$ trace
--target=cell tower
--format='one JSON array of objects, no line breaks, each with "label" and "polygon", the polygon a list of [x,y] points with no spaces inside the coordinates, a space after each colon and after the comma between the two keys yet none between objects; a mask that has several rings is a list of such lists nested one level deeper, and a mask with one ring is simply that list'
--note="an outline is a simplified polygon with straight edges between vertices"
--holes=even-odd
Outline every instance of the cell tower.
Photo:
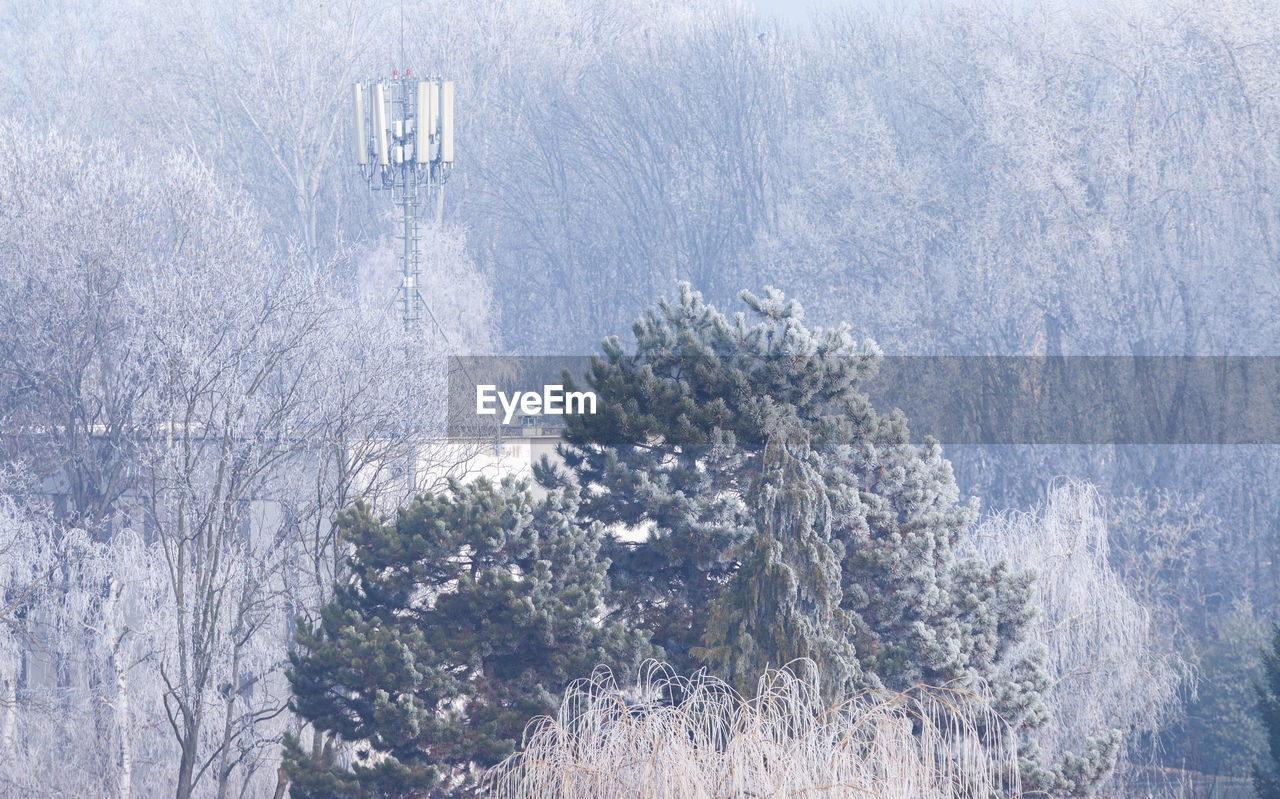
[{"label": "cell tower", "polygon": [[[428,307],[420,293],[419,207],[435,193],[437,223],[443,212],[443,186],[449,177],[453,160],[453,82],[436,78],[414,79],[407,69],[402,76],[393,71],[393,77],[353,84],[355,158],[361,173],[373,191],[390,191],[394,200],[400,204],[403,216],[402,275],[398,295],[405,332],[417,333],[420,323],[420,310]],[[406,481],[410,494],[416,492],[418,467],[416,447],[406,453]]]},{"label": "cell tower", "polygon": [[403,75],[357,83],[353,87],[355,157],[362,175],[374,191],[390,191],[394,201],[401,205],[403,216],[403,234],[402,277],[397,299],[401,306],[403,324],[407,332],[417,330],[425,303],[419,292],[420,259],[418,246],[420,205],[434,194],[437,221],[441,219],[443,208],[443,186],[449,176],[453,161],[453,82],[437,78],[415,79],[406,70]]}]

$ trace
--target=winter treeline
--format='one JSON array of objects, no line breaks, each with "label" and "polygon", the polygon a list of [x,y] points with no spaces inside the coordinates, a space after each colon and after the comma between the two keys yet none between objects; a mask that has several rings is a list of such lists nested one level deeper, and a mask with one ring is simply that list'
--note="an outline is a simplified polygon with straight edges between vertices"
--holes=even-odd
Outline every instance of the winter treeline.
[{"label": "winter treeline", "polygon": [[296,618],[317,607],[331,591],[341,552],[331,524],[333,513],[361,495],[375,504],[404,494],[408,453],[428,462],[441,425],[443,365],[438,341],[409,338],[379,302],[352,295],[299,254],[274,247],[243,199],[219,189],[206,170],[180,155],[148,164],[106,145],[78,145],[54,135],[33,136],[6,125],[0,146],[0,397],[5,484],[0,512],[5,606],[2,675],[5,692],[3,791],[31,795],[270,795],[278,759],[273,748],[290,720],[282,671]]},{"label": "winter treeline", "polygon": [[[725,308],[743,287],[784,286],[822,325],[844,321],[892,354],[1276,354],[1280,231],[1280,9],[1274,2],[964,3],[829,12],[805,30],[786,28],[731,0],[548,0],[163,4],[134,0],[0,1],[0,794],[272,796],[284,732],[296,732],[283,673],[296,622],[329,601],[344,554],[330,521],[358,495],[385,509],[403,498],[408,454],[430,458],[446,351],[537,353],[590,351],[683,279]],[[1261,740],[1246,689],[1261,619],[1280,593],[1280,466],[1273,447],[1143,448],[952,450],[961,491],[985,497],[987,507],[1043,505],[1031,516],[993,516],[974,532],[972,552],[1036,570],[1040,626],[1025,646],[1042,647],[1056,683],[1037,745],[1053,756],[1105,727],[1128,728],[1167,764],[1244,774]],[[404,68],[456,81],[458,157],[439,225],[424,225],[424,291],[440,324],[411,339],[387,316],[396,248],[384,196],[371,196],[350,165],[349,83]],[[1051,481],[1061,471],[1094,479],[1102,494]]]},{"label": "winter treeline", "polygon": [[682,278],[724,306],[741,286],[811,287],[813,321],[854,320],[889,353],[1271,353],[1280,333],[1264,298],[1276,296],[1277,210],[1271,194],[1280,177],[1280,88],[1276,6],[1266,1],[968,4],[847,10],[818,17],[810,30],[791,30],[737,2],[515,0],[470,4],[407,0],[403,3],[235,2],[156,9],[141,0],[34,4],[8,1],[1,28],[4,111],[30,129],[112,138],[141,153],[187,152],[259,201],[269,235],[294,241],[316,259],[387,236],[382,198],[370,199],[350,165],[348,83],[399,68],[456,80],[459,161],[446,198],[446,218],[466,229],[471,253],[494,291],[505,349],[533,353],[588,350]]}]

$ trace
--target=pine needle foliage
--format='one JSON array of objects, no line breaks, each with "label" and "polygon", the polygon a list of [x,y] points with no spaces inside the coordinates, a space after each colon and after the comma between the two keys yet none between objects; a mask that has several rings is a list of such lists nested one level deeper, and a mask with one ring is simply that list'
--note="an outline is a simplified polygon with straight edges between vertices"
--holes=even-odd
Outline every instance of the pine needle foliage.
[{"label": "pine needle foliage", "polygon": [[[635,324],[632,351],[608,337],[584,379],[601,400],[597,414],[568,417],[562,454],[573,479],[544,464],[537,475],[548,487],[573,483],[582,487],[581,513],[614,529],[646,530],[642,541],[615,532],[604,544],[613,584],[623,597],[616,616],[645,631],[681,674],[704,668],[748,695],[760,673],[802,657],[818,662],[828,700],[866,689],[902,690],[917,684],[985,686],[998,712],[1019,736],[1046,722],[1043,695],[1049,686],[1043,652],[1022,647],[1034,617],[1031,574],[957,555],[962,533],[977,520],[977,502],[962,505],[950,465],[933,438],[915,444],[901,412],[878,413],[864,393],[881,357],[873,343],[855,344],[846,327],[809,329],[799,304],[776,290],[739,294],[746,309],[729,318],[684,284],[674,301],[661,300]],[[1072,779],[1071,795],[1089,794],[1097,780]]]},{"label": "pine needle foliage", "polygon": [[392,520],[377,518],[360,503],[337,519],[344,540],[351,543],[350,580],[337,586],[335,599],[321,611],[320,623],[300,628],[288,675],[294,692],[292,708],[316,729],[346,742],[361,742],[351,763],[337,759],[334,750],[306,753],[298,740],[287,740],[285,765],[294,799],[467,794],[475,773],[511,754],[528,719],[553,710],[565,685],[603,663],[625,668],[641,661],[645,647],[640,637],[615,622],[601,623],[607,597],[606,562],[598,558],[600,530],[577,522],[574,491],[554,492],[536,503],[523,484],[507,478],[499,485],[480,479],[439,494],[421,495]]},{"label": "pine needle foliage", "polygon": [[[802,615],[835,640],[819,645],[828,652],[852,653],[840,669],[849,684],[827,684],[832,692],[986,677],[1024,634],[1030,615],[1030,577],[955,557],[959,533],[976,518],[976,505],[961,505],[950,467],[933,439],[914,445],[901,413],[877,414],[862,391],[880,358],[873,344],[855,345],[845,328],[809,330],[799,304],[770,288],[763,297],[742,293],[747,310],[728,319],[685,285],[676,302],[661,301],[635,325],[635,352],[627,353],[615,338],[605,340],[586,380],[602,400],[599,414],[568,417],[564,458],[583,490],[581,512],[590,519],[652,531],[642,542],[615,535],[605,542],[614,586],[627,597],[620,612],[637,628],[646,629],[679,671],[727,664],[726,650],[758,649],[754,676],[734,667],[723,673],[743,689],[765,666],[778,667],[819,644],[816,631],[770,632],[769,625],[798,624]],[[1002,709],[1020,718],[1031,711],[1031,697],[1016,697],[1027,706]],[[554,486],[565,479],[545,468],[540,476]]]},{"label": "pine needle foliage", "polygon": [[838,690],[855,682],[856,654],[849,640],[838,632],[850,625],[849,614],[841,608],[840,563],[843,546],[831,539],[831,507],[804,429],[795,419],[773,421],[761,463],[762,477],[754,486],[747,505],[756,511],[755,529],[740,553],[741,565],[709,609],[705,646],[692,650],[738,690],[748,695],[762,671],[789,654],[821,664],[823,683]]}]

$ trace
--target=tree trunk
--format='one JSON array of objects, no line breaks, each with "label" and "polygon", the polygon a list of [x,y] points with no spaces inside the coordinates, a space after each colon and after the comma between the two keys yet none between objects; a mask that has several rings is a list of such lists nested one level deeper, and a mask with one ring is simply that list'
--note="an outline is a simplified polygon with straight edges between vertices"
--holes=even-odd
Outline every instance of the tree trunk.
[{"label": "tree trunk", "polygon": [[[17,706],[16,687],[17,677],[16,673],[4,674],[5,708],[5,717],[3,727],[3,748],[7,754],[12,755],[17,714]],[[23,657],[19,653],[19,658]]]},{"label": "tree trunk", "polygon": [[118,794],[121,799],[130,799],[132,788],[133,755],[129,716],[129,687],[126,660],[123,654],[125,632],[121,633],[118,628],[120,585],[113,577],[109,584],[109,602],[104,610],[106,618],[106,640],[112,643],[111,662],[116,684],[116,696],[113,705],[116,724],[120,741],[120,772],[118,782]]},{"label": "tree trunk", "polygon": [[193,795],[195,766],[198,755],[199,729],[199,723],[184,708],[183,712],[184,734],[180,742],[181,748],[180,766],[175,791],[175,799],[191,799]]},{"label": "tree trunk", "polygon": [[[231,742],[233,735],[233,725],[234,703],[240,689],[240,666],[241,650],[238,643],[234,648],[231,672],[231,680],[224,703],[224,725],[220,747],[218,772],[217,799],[225,799],[232,765],[230,764]],[[237,628],[235,633],[237,641],[241,638],[241,631]]]},{"label": "tree trunk", "polygon": [[127,672],[117,646],[115,665],[117,689],[116,706],[116,715],[120,738],[120,763],[119,794],[122,799],[129,799],[131,795],[131,788],[133,764],[132,743],[129,724],[129,700]]},{"label": "tree trunk", "polygon": [[272,799],[283,799],[284,793],[288,785],[288,780],[285,772],[283,768],[278,768],[277,773],[278,776],[277,783]]}]

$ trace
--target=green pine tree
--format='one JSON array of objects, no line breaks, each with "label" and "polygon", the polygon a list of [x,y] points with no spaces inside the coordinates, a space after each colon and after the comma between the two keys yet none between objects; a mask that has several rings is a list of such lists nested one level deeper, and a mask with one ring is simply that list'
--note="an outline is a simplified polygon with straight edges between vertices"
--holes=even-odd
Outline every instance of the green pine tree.
[{"label": "green pine tree", "polygon": [[1265,728],[1271,762],[1267,765],[1259,763],[1254,766],[1253,777],[1255,791],[1260,799],[1280,799],[1280,624],[1273,628],[1271,646],[1262,651],[1263,681],[1254,685],[1258,698],[1258,711]]},{"label": "green pine tree", "polygon": [[[961,505],[950,465],[933,439],[914,445],[901,413],[877,414],[862,391],[880,357],[871,343],[856,347],[845,328],[808,330],[800,306],[771,288],[762,298],[743,292],[746,311],[727,319],[685,285],[676,303],[661,301],[634,325],[635,349],[628,353],[616,338],[606,339],[585,380],[602,401],[598,414],[569,417],[562,454],[583,491],[582,513],[590,519],[649,531],[641,542],[616,534],[605,543],[613,582],[626,598],[618,613],[635,628],[649,630],[677,669],[708,667],[742,687],[753,684],[753,672],[803,656],[817,659],[833,694],[870,687],[902,689],[917,683],[987,686],[998,710],[1015,730],[1032,729],[1046,720],[1041,698],[1048,682],[1041,661],[1014,655],[1032,617],[1031,576],[955,558],[958,536],[976,518],[976,504]],[[1028,746],[1024,765],[1029,787],[1066,795],[1087,795],[1113,766],[1120,740],[1111,734],[1095,740],[1085,754],[1042,768]],[[544,463],[537,475],[547,485],[566,484],[569,479]]]},{"label": "green pine tree", "polygon": [[299,629],[289,677],[294,693],[291,707],[317,730],[343,742],[364,742],[349,768],[336,761],[332,747],[306,752],[298,740],[287,740],[284,765],[294,797],[387,797],[464,792],[472,788],[478,767],[490,766],[512,752],[530,718],[553,711],[566,684],[604,663],[626,672],[646,651],[641,637],[616,623],[600,623],[608,597],[607,562],[599,558],[600,529],[576,522],[576,493],[561,490],[536,503],[521,484],[506,479],[499,487],[481,479],[437,495],[422,495],[390,521],[377,519],[360,503],[337,519],[344,540],[355,546],[349,561],[351,578],[337,586],[335,600],[321,611],[319,623]]},{"label": "green pine tree", "polygon": [[857,657],[843,631],[849,627],[848,614],[841,608],[840,565],[842,546],[831,539],[831,508],[802,424],[791,418],[768,422],[765,449],[761,462],[762,473],[750,491],[746,502],[755,514],[755,528],[738,557],[740,566],[710,606],[704,648],[695,648],[692,653],[708,663],[743,695],[751,695],[764,669],[777,668],[796,658],[805,658],[819,667],[819,683],[832,699],[856,680]]}]

